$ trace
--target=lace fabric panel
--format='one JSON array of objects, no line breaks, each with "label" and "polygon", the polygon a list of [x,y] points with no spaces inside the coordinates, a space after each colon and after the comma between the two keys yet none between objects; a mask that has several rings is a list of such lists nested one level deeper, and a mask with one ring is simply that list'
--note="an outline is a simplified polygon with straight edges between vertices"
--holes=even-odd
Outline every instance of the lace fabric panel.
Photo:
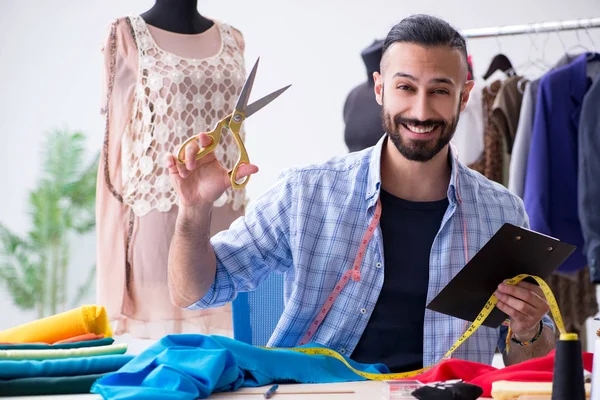
[{"label": "lace fabric panel", "polygon": [[[142,17],[132,15],[131,20],[139,52],[139,76],[134,95],[134,103],[131,119],[122,140],[124,202],[132,207],[136,215],[142,216],[153,210],[168,212],[179,201],[170,181],[169,173],[163,162],[165,154],[169,152],[175,153],[180,145],[189,137],[213,128],[218,121],[232,112],[245,80],[245,70],[243,56],[228,25],[216,22],[221,38],[221,48],[215,56],[202,59],[183,58],[159,48],[150,34]],[[216,156],[226,170],[232,169],[240,154],[231,132],[224,128],[219,145],[215,149]],[[218,207],[230,203],[235,211],[246,204],[245,189],[229,189],[213,204]],[[241,136],[245,140],[245,133],[242,127]]]}]

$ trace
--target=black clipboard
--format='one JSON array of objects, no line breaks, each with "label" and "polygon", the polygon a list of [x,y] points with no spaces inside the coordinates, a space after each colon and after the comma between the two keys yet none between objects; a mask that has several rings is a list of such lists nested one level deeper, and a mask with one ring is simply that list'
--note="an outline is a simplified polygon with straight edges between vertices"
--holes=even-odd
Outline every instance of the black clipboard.
[{"label": "black clipboard", "polygon": [[[529,274],[538,276],[545,280],[549,276],[572,254],[576,247],[540,233],[510,224],[505,223],[469,262],[427,306],[428,309],[468,321],[473,322],[502,281],[520,274]],[[498,327],[509,317],[503,312],[495,308],[481,325],[494,328]],[[535,283],[534,279],[528,278],[531,282]]]}]

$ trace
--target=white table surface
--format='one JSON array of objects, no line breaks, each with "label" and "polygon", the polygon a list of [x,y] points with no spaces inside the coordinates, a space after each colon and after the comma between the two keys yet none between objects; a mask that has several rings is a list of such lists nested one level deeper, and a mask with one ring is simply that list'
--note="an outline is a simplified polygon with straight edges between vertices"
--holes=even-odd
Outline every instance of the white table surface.
[{"label": "white table surface", "polygon": [[[382,382],[368,381],[366,382],[357,382],[326,384],[281,384],[272,399],[275,400],[300,400],[310,396],[310,400],[324,400],[328,399],[341,400],[384,400],[388,399],[386,392],[387,385]],[[220,400],[254,400],[263,399],[263,393],[269,389],[272,385],[255,388],[242,388],[235,392],[223,393],[217,393],[210,396],[209,399]],[[58,399],[75,400],[102,400],[101,396],[93,394],[81,394],[77,395],[28,396],[16,397],[4,397],[1,399],[26,400],[38,400],[43,399],[54,400]],[[330,392],[351,391],[355,393],[332,393]],[[284,394],[287,392],[301,393],[299,394]]]},{"label": "white table surface", "polygon": [[[314,400],[388,400],[389,396],[386,383],[378,381],[364,381],[360,382],[335,383],[321,384],[280,384],[276,394],[271,398],[274,400],[302,400],[307,398]],[[263,399],[263,393],[272,386],[271,385],[257,388],[243,388],[235,392],[213,394],[208,398],[212,400],[256,400]],[[103,400],[101,396],[93,394],[81,394],[77,395],[28,396],[14,397],[4,397],[1,399],[22,400],[39,400],[43,399],[52,400],[62,399],[69,400]],[[331,392],[351,391],[354,393],[333,393]],[[299,394],[285,394],[290,392],[294,392]]]}]

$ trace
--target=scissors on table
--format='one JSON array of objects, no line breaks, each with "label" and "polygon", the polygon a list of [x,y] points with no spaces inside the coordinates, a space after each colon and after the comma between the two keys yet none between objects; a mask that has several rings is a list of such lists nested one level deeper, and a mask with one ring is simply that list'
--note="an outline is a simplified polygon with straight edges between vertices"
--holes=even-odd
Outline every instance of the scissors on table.
[{"label": "scissors on table", "polygon": [[[226,128],[232,132],[240,152],[238,159],[232,170],[228,172],[230,179],[233,188],[237,189],[245,186],[251,176],[246,176],[243,182],[239,183],[235,179],[239,167],[243,164],[249,164],[249,158],[242,140],[239,134],[243,121],[268,104],[291,86],[289,85],[269,94],[249,105],[247,104],[254,81],[258,65],[259,60],[258,58],[242,89],[234,109],[232,113],[228,115],[218,122],[212,131],[206,133],[212,140],[209,145],[200,149],[196,156],[196,161],[215,149],[220,140],[222,128]],[[193,135],[182,144],[177,152],[177,158],[180,163],[185,163],[185,147],[199,138]]]}]

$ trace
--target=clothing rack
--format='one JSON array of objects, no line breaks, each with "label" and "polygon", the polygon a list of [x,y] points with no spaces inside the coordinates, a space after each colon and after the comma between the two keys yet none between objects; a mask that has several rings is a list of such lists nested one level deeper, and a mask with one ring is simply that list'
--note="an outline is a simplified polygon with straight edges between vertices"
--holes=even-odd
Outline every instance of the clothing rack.
[{"label": "clothing rack", "polygon": [[461,32],[464,38],[482,38],[514,35],[538,33],[563,31],[596,28],[600,28],[600,17],[595,18],[590,18],[573,20],[557,21],[540,23],[505,26],[465,30]]}]

